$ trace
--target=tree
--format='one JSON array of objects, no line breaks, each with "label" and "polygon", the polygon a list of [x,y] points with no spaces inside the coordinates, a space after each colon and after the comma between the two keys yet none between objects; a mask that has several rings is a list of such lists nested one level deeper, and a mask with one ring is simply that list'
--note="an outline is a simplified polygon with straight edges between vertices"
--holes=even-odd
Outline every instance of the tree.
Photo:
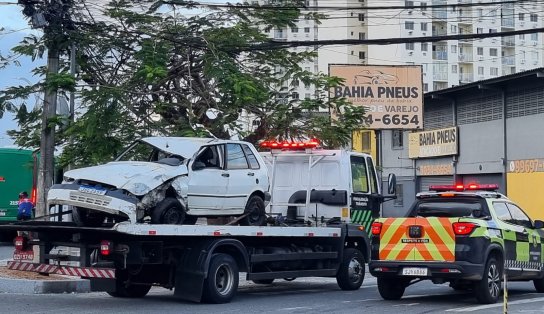
[{"label": "tree", "polygon": [[[77,78],[71,77],[68,70],[67,45],[61,53],[61,70],[54,83],[50,80],[25,90],[9,88],[0,92],[0,105],[50,84],[55,84],[61,95],[73,87],[77,91],[79,106],[78,119],[72,123],[61,117],[54,122],[58,124],[57,144],[72,143],[65,147],[61,160],[63,164],[94,164],[109,160],[131,141],[138,137],[154,135],[209,136],[210,132],[219,138],[227,138],[236,133],[243,139],[253,142],[268,138],[284,140],[306,137],[319,137],[325,145],[337,146],[349,144],[352,130],[363,126],[363,108],[353,106],[342,99],[328,99],[328,89],[343,83],[340,79],[306,71],[299,65],[316,57],[315,51],[290,51],[286,49],[259,49],[258,44],[269,43],[269,39],[265,32],[294,26],[297,19],[305,18],[320,19],[321,15],[301,12],[304,0],[284,0],[275,5],[257,8],[237,5],[209,10],[197,16],[184,15],[189,8],[200,7],[197,2],[176,0],[166,1],[130,1],[117,0],[103,6],[83,1],[75,4],[72,10],[74,30],[66,34],[68,42],[77,42],[79,72]],[[20,146],[35,146],[38,140],[32,130],[39,127],[38,114],[19,109],[18,120],[25,132],[10,132]],[[43,38],[20,43],[13,51],[34,56],[43,50]],[[300,99],[293,93],[297,83],[315,87],[316,93],[311,99]],[[322,112],[331,108],[339,113],[336,121],[331,123],[329,116]],[[243,126],[248,116],[256,122]],[[210,110],[218,114],[214,120],[209,117]]]}]

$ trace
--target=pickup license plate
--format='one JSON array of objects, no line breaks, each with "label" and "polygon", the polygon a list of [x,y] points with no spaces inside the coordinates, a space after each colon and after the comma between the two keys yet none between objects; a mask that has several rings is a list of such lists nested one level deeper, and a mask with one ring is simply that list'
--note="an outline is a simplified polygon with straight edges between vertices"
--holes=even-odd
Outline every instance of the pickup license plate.
[{"label": "pickup license plate", "polygon": [[34,252],[31,250],[24,251],[20,251],[16,250],[13,255],[13,260],[33,260],[34,258]]},{"label": "pickup license plate", "polygon": [[104,195],[106,194],[106,190],[104,189],[94,187],[86,186],[80,186],[78,190],[83,193],[91,194],[96,195]]},{"label": "pickup license plate", "polygon": [[412,267],[407,267],[402,269],[402,275],[409,276],[427,276],[428,272],[428,269],[426,268]]}]

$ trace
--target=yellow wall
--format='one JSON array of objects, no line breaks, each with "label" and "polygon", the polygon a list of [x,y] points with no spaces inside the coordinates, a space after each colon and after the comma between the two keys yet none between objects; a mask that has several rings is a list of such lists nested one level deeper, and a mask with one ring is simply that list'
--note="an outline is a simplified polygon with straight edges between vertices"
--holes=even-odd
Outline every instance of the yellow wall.
[{"label": "yellow wall", "polygon": [[[352,148],[354,151],[366,153],[371,155],[374,160],[378,160],[376,158],[376,135],[374,131],[372,130],[360,130],[358,131],[354,131],[352,137]],[[364,133],[370,133],[370,150],[363,150],[362,135]]]},{"label": "yellow wall", "polygon": [[544,172],[534,172],[530,173],[507,173],[507,196],[517,204],[533,219],[544,220]]}]

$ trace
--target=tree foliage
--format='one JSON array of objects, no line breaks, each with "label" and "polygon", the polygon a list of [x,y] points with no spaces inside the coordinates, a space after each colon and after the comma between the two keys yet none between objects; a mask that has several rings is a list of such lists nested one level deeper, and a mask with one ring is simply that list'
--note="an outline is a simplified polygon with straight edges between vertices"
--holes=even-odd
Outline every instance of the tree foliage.
[{"label": "tree foliage", "polygon": [[[61,23],[59,34],[52,34],[46,30],[43,38],[29,37],[11,51],[36,58],[42,58],[45,48],[56,44],[61,51],[61,72],[57,75],[51,75],[35,86],[10,88],[0,91],[0,111],[17,98],[25,98],[40,89],[56,88],[63,97],[70,91],[76,91],[78,108],[74,123],[63,117],[50,122],[58,125],[57,144],[65,144],[62,160],[64,164],[96,164],[112,158],[125,146],[138,137],[160,135],[187,136],[209,136],[210,133],[220,138],[228,138],[235,134],[246,140],[253,142],[269,138],[284,140],[308,137],[319,137],[328,146],[339,146],[348,144],[353,130],[363,125],[363,109],[353,106],[342,99],[329,99],[328,90],[342,83],[340,79],[304,70],[303,64],[313,67],[314,51],[278,49],[258,50],[258,44],[271,42],[267,32],[294,26],[297,20],[305,18],[318,19],[323,17],[317,14],[306,15],[300,9],[305,1],[295,0],[280,1],[274,6],[283,6],[281,13],[269,6],[257,9],[236,5],[219,9],[206,9],[199,15],[188,14],[188,8],[201,7],[197,2],[176,0],[166,1],[133,1],[115,0],[108,3],[82,1],[74,3],[69,16],[64,16],[71,22]],[[40,109],[27,112],[25,104],[19,108],[17,118],[22,131],[10,133],[20,146],[38,146],[40,124]],[[76,43],[78,71],[76,77],[70,76],[68,54],[71,42]],[[293,93],[299,84],[314,87],[316,93],[310,98],[301,99]],[[328,113],[331,108],[338,113],[338,119],[331,123]],[[208,114],[212,110],[219,114],[212,120]],[[45,69],[37,68],[35,72],[43,75]]]}]

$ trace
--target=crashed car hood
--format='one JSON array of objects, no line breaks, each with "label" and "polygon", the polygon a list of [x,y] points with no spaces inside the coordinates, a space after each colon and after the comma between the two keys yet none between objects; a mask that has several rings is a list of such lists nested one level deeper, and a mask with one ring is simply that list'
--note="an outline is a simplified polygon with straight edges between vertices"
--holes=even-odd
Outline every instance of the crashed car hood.
[{"label": "crashed car hood", "polygon": [[173,166],[149,162],[121,161],[123,162],[112,162],[102,165],[72,170],[65,173],[65,176],[76,180],[80,179],[92,181],[114,186],[120,189],[124,189],[135,195],[143,195],[154,189],[170,179],[178,176],[187,174],[187,168],[185,165]]}]

